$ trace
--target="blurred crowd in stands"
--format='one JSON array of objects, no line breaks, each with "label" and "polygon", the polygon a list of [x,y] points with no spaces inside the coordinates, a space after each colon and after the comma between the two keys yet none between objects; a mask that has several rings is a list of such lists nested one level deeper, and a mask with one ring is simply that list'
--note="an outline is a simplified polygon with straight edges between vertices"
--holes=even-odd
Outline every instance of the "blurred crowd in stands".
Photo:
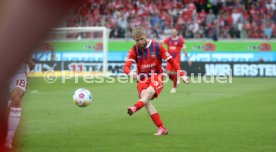
[{"label": "blurred crowd in stands", "polygon": [[[70,12],[66,19],[66,27],[73,27],[98,26],[107,26],[110,30],[109,38],[131,38],[131,32],[134,27],[140,25],[144,26],[151,37],[162,39],[170,35],[171,28],[176,28],[183,37],[188,38],[211,38],[215,40],[222,38],[264,38],[268,39],[272,38],[276,38],[276,0],[86,0],[86,3],[83,4],[78,8]],[[93,35],[86,35],[86,37],[93,37]]]}]

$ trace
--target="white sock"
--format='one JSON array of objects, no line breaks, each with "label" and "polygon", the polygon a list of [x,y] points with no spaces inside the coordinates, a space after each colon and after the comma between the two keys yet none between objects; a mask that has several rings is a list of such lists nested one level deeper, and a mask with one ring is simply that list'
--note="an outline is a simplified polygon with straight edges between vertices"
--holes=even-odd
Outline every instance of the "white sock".
[{"label": "white sock", "polygon": [[10,144],[11,145],[13,141],[13,138],[15,134],[20,121],[21,113],[21,108],[11,107],[10,109],[8,121],[8,132],[6,140],[6,144]]}]

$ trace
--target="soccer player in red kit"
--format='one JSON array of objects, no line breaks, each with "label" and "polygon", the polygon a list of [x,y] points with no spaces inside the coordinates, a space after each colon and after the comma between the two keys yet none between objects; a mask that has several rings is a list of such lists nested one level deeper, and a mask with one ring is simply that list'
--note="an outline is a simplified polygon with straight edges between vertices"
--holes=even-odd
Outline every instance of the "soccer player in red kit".
[{"label": "soccer player in red kit", "polygon": [[[189,58],[186,48],[185,44],[184,43],[184,39],[180,37],[177,35],[177,31],[176,29],[172,29],[171,34],[171,36],[167,38],[163,41],[167,46],[169,54],[171,55],[176,62],[176,63],[180,65],[181,64],[180,59],[181,50],[183,49],[184,51],[184,53],[188,61],[189,66],[193,65]],[[170,92],[171,93],[176,93],[177,81],[177,72],[176,70],[171,64],[167,63],[166,67],[166,71],[169,76],[169,77],[173,82],[173,87]]]},{"label": "soccer player in red kit", "polygon": [[[189,83],[188,77],[184,75],[179,66],[174,60],[170,54],[166,52],[166,51],[162,44],[155,41],[147,38],[146,32],[143,27],[136,27],[133,31],[132,35],[136,43],[130,50],[124,66],[124,72],[130,76],[136,79],[138,83],[137,88],[139,95],[139,100],[132,106],[127,108],[129,116],[133,114],[143,107],[145,107],[153,122],[158,128],[157,132],[153,135],[164,135],[168,134],[168,130],[165,127],[161,119],[159,114],[150,101],[158,96],[161,92],[163,88],[163,76],[162,63],[162,59],[165,60],[172,65],[173,68],[180,71],[180,76],[185,83]],[[131,71],[130,68],[133,62],[136,62],[137,68],[137,72]]]}]

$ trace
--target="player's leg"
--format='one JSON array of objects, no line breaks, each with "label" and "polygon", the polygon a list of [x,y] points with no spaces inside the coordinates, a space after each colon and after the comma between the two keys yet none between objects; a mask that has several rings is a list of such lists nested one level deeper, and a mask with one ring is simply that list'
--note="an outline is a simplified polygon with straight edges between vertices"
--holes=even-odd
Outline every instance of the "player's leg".
[{"label": "player's leg", "polygon": [[177,74],[175,73],[172,74],[173,80],[173,88],[172,88],[170,93],[176,93],[177,83],[178,85],[177,80]]},{"label": "player's leg", "polygon": [[172,70],[173,70],[172,66],[168,63],[166,65],[166,73],[168,74],[169,78],[169,79],[173,81]]},{"label": "player's leg", "polygon": [[24,90],[23,90],[19,88],[16,88],[11,92],[10,97],[10,110],[8,120],[8,133],[6,139],[6,146],[10,148],[12,147],[13,139],[20,121],[21,115],[21,101],[24,94]]},{"label": "player's leg", "polygon": [[147,88],[142,90],[141,94],[140,95],[140,99],[132,106],[128,108],[128,114],[131,115],[143,107],[144,107],[144,105],[148,103],[150,100],[151,99],[152,99],[155,94],[155,91],[153,87],[151,86],[150,86]]},{"label": "player's leg", "polygon": [[154,123],[158,128],[157,132],[153,135],[167,135],[168,133],[168,131],[163,124],[162,120],[161,119],[159,114],[155,108],[152,104],[153,103],[149,102],[145,104],[145,107],[149,115]]},{"label": "player's leg", "polygon": [[169,77],[169,78],[172,82],[174,78],[173,79],[173,75],[171,71],[167,71],[167,73]]},{"label": "player's leg", "polygon": [[172,66],[168,63],[167,62],[166,69],[167,73],[169,77],[169,79],[173,81],[173,86],[170,92],[171,93],[176,93],[177,81],[177,76],[175,71]]},{"label": "player's leg", "polygon": [[131,115],[135,112],[139,110],[140,109],[152,99],[156,98],[161,92],[163,88],[163,78],[164,78],[163,74],[158,74],[160,75],[155,75],[148,78],[146,82],[139,82],[137,87],[139,94],[140,98],[135,104],[135,105],[128,108],[128,114]]},{"label": "player's leg", "polygon": [[168,71],[167,73],[171,81],[172,79],[173,83],[173,86],[170,92],[171,93],[176,93],[177,83],[178,85],[177,80],[177,76],[176,72],[172,71]]}]

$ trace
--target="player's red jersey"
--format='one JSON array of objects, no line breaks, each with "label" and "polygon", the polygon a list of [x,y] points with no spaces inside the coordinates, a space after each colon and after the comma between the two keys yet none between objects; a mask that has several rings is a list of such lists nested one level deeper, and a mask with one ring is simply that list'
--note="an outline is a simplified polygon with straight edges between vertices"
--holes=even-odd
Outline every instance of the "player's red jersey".
[{"label": "player's red jersey", "polygon": [[[142,91],[150,86],[152,86],[155,91],[155,96],[154,94],[153,98],[156,98],[163,88],[163,78],[162,59],[163,59],[169,62],[169,64],[177,70],[180,70],[179,64],[178,64],[173,60],[171,55],[167,52],[166,51],[162,44],[154,41],[153,40],[149,40],[149,42],[146,47],[145,49],[141,49],[136,45],[135,45],[130,49],[126,62],[124,69],[124,71],[127,75],[130,71],[130,67],[132,63],[132,62],[136,62],[137,68],[140,80],[138,82],[137,91],[138,89],[139,97],[142,92]],[[183,72],[179,75],[184,76]],[[150,78],[151,79],[146,79],[146,78]],[[155,75],[150,75],[153,74]]]},{"label": "player's red jersey", "polygon": [[170,37],[166,38],[164,41],[165,44],[167,45],[169,54],[171,54],[171,55],[177,63],[180,63],[180,57],[181,49],[183,48],[184,44],[184,39],[178,36],[176,38]]},{"label": "player's red jersey", "polygon": [[135,61],[137,65],[138,74],[149,74],[153,71],[155,73],[159,74],[163,73],[162,64],[162,59],[166,60],[166,61],[172,58],[172,56],[168,53],[167,53],[165,48],[161,45],[163,44],[157,42],[153,40],[149,40],[149,42],[145,49],[144,50],[138,49],[140,48],[136,45],[133,46],[130,50],[127,58],[126,61]]}]

